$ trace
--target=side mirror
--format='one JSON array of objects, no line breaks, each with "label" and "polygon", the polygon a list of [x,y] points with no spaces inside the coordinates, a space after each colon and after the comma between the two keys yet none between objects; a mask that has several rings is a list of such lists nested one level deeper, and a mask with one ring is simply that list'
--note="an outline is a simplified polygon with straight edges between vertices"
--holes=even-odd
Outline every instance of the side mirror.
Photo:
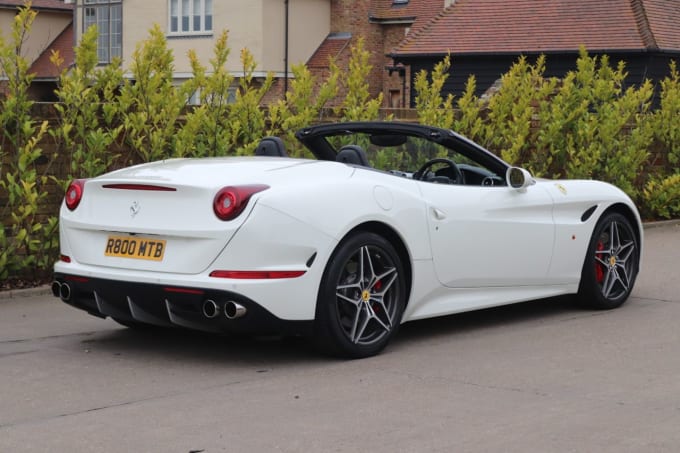
[{"label": "side mirror", "polygon": [[522,168],[516,167],[512,167],[507,170],[506,176],[509,186],[513,188],[521,191],[532,185],[536,182],[528,171]]}]

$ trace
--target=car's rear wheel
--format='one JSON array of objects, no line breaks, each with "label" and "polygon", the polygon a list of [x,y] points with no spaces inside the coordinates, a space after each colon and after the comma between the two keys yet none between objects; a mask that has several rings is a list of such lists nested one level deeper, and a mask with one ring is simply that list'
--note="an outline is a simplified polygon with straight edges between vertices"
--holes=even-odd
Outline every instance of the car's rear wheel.
[{"label": "car's rear wheel", "polygon": [[319,347],[325,352],[346,357],[359,358],[374,355],[381,351],[396,333],[400,324],[406,300],[406,287],[402,263],[393,246],[384,237],[368,232],[359,232],[346,239],[340,244],[327,264],[321,283],[317,303],[315,325],[315,338]]},{"label": "car's rear wheel", "polygon": [[610,213],[603,216],[596,226],[590,242],[584,263],[578,297],[582,304],[591,308],[600,309],[609,309],[618,307],[626,301],[632,290],[639,268],[639,247],[635,231],[629,220],[621,214],[615,213]]}]

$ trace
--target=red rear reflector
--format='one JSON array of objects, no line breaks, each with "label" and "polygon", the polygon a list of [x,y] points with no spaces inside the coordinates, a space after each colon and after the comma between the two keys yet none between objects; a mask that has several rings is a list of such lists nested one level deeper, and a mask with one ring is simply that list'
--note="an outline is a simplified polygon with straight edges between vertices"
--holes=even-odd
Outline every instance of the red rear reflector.
[{"label": "red rear reflector", "polygon": [[201,295],[205,292],[202,290],[186,288],[166,287],[165,286],[164,291],[172,293],[191,294],[197,295]]},{"label": "red rear reflector", "polygon": [[63,278],[67,281],[70,281],[80,283],[85,283],[89,281],[89,279],[85,277],[75,276],[68,276],[68,275]]},{"label": "red rear reflector", "polygon": [[210,273],[210,277],[236,279],[273,279],[296,278],[304,275],[307,271],[239,271],[215,270]]},{"label": "red rear reflector", "polygon": [[71,262],[71,258],[68,256],[64,255],[60,255],[60,261],[64,262],[69,263]]},{"label": "red rear reflector", "polygon": [[131,190],[154,191],[176,191],[176,188],[155,185],[141,184],[106,184],[101,187],[109,189]]}]

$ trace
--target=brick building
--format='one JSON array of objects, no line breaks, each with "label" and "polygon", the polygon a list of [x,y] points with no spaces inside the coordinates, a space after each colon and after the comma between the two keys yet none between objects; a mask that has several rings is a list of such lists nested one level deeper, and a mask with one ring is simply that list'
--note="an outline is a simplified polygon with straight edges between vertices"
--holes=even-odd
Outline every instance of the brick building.
[{"label": "brick building", "polygon": [[410,69],[403,65],[395,65],[390,55],[397,46],[412,32],[425,24],[443,10],[451,0],[331,0],[331,28],[330,33],[307,62],[307,66],[317,75],[324,76],[329,69],[329,58],[333,57],[340,68],[346,68],[349,60],[351,46],[355,44],[359,38],[363,38],[365,47],[370,53],[370,62],[372,69],[369,78],[369,90],[372,96],[384,93],[384,107],[401,108],[407,105],[410,94]]}]

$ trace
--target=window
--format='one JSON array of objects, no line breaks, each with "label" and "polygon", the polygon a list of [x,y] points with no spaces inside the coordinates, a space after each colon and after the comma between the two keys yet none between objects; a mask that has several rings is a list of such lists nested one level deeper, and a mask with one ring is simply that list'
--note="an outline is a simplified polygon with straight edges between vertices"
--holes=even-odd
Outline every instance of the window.
[{"label": "window", "polygon": [[170,4],[169,13],[170,11],[169,24],[170,34],[203,34],[212,32],[213,26],[212,0],[169,0]]},{"label": "window", "polygon": [[122,54],[122,7],[121,0],[84,0],[84,30],[96,24],[98,32],[97,52],[100,63],[109,63],[115,57],[120,57]]}]

